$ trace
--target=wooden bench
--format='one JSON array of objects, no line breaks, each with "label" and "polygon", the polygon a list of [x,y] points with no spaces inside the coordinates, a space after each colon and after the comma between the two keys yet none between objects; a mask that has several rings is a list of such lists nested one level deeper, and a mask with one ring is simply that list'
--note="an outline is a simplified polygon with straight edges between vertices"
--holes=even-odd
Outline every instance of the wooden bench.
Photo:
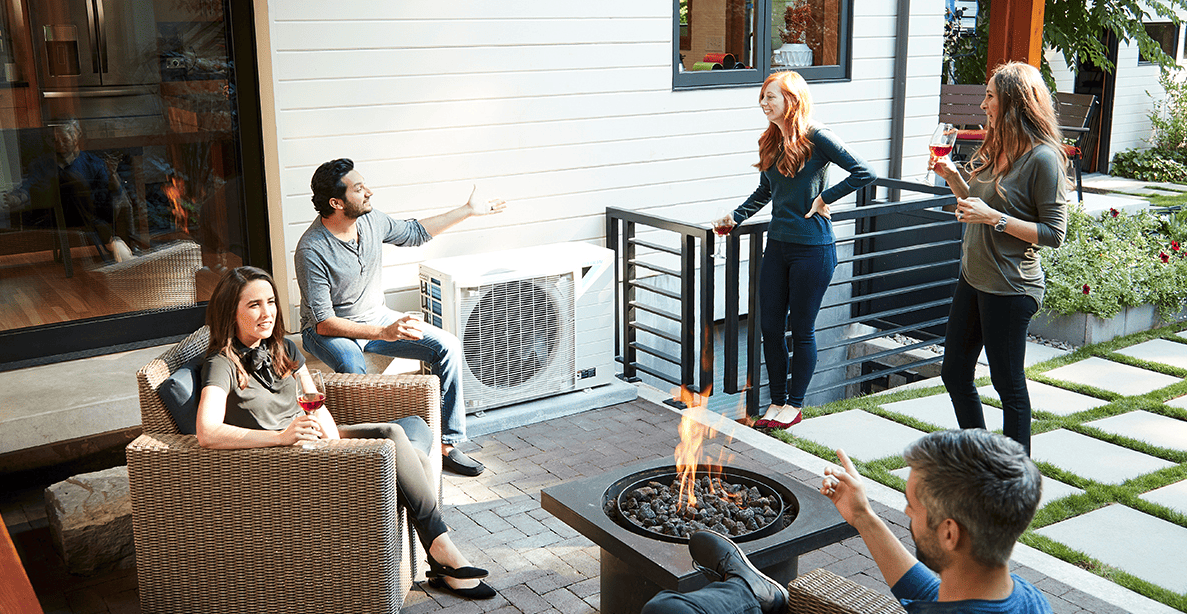
[{"label": "wooden bench", "polygon": [[984,126],[987,121],[986,113],[979,107],[985,96],[985,85],[942,84],[938,122],[951,124],[958,129],[956,149],[961,150],[962,146],[976,148],[984,139]]}]

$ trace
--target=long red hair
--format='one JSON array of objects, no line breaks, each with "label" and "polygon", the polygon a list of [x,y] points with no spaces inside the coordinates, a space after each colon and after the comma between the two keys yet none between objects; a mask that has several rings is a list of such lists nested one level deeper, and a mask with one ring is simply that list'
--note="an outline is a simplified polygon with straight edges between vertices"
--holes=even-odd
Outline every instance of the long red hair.
[{"label": "long red hair", "polygon": [[777,85],[785,103],[785,111],[781,127],[772,122],[759,139],[759,149],[760,161],[754,166],[763,172],[775,166],[782,175],[792,177],[800,170],[812,155],[813,147],[809,132],[812,102],[806,81],[795,71],[785,71],[771,74],[765,81],[760,91],[760,100],[769,87]]}]

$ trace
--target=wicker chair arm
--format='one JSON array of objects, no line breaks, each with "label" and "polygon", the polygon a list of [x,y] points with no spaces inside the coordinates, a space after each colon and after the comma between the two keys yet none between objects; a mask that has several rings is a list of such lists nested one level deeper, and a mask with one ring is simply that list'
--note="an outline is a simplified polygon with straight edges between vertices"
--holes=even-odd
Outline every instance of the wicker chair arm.
[{"label": "wicker chair arm", "polygon": [[440,434],[440,419],[441,397],[439,379],[434,375],[368,375],[329,373],[325,375],[327,393],[326,406],[339,424],[349,424],[387,422],[414,415],[422,417],[436,434]]},{"label": "wicker chair arm", "polygon": [[789,614],[902,614],[906,611],[895,599],[822,569],[817,569],[800,576],[789,584]]}]

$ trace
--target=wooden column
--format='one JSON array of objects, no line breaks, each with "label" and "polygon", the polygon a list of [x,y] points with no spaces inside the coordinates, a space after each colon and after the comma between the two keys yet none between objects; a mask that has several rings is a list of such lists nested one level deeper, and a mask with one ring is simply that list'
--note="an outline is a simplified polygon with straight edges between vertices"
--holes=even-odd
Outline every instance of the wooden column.
[{"label": "wooden column", "polygon": [[1011,61],[1020,61],[1039,67],[1041,63],[1045,1],[1041,0],[998,0],[991,6],[988,48],[987,77],[998,65]]}]

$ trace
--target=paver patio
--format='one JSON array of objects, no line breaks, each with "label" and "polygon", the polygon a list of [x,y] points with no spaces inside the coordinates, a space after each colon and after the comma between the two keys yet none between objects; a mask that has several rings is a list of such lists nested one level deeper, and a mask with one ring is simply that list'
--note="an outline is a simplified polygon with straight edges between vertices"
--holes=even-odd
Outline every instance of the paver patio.
[{"label": "paver patio", "polygon": [[1142,343],[1119,350],[1117,353],[1151,362],[1166,364],[1187,370],[1187,345],[1164,339],[1153,339]]},{"label": "paver patio", "polygon": [[[1060,416],[1066,416],[1096,408],[1108,404],[1109,401],[1071,391],[1036,381],[1028,381],[1027,386],[1033,410],[1042,411]],[[978,393],[984,398],[1000,400],[999,396],[992,385],[978,387]]]},{"label": "paver patio", "polygon": [[1032,455],[1036,461],[1044,461],[1082,477],[1106,484],[1119,484],[1133,478],[1162,469],[1177,466],[1174,463],[1064,429],[1060,429],[1032,437]]}]

